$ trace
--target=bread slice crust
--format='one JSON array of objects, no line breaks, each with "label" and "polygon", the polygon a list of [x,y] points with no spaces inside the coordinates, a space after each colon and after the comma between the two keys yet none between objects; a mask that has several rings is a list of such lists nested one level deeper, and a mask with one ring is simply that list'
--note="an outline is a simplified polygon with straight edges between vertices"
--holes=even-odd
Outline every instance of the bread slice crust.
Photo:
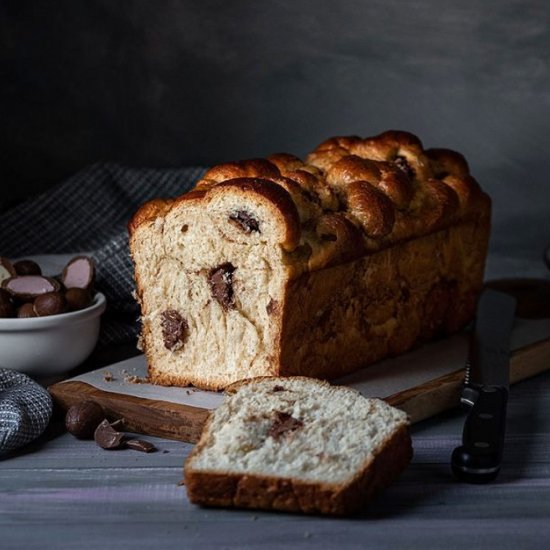
[{"label": "bread slice crust", "polygon": [[[379,445],[375,452],[366,458],[352,476],[339,483],[318,482],[285,475],[277,476],[246,472],[224,471],[195,467],[194,462],[209,445],[213,427],[214,411],[205,424],[200,440],[185,461],[184,471],[185,483],[190,501],[202,506],[248,508],[340,516],[352,515],[358,512],[380,491],[396,480],[412,459],[413,451],[407,422],[402,422]],[[289,378],[275,377],[264,377],[240,381],[228,387],[227,394],[234,395],[245,386],[258,387],[265,384],[288,385],[297,382],[309,385],[312,392],[317,387],[329,388],[330,384],[324,381],[298,376]],[[357,394],[356,390],[340,387],[336,390],[341,393]]]},{"label": "bread slice crust", "polygon": [[402,427],[386,441],[384,447],[375,457],[373,461],[368,461],[352,480],[345,484],[324,484],[308,482],[293,478],[211,471],[194,471],[188,458],[189,468],[185,467],[185,483],[190,501],[199,505],[211,507],[227,507],[246,508],[338,516],[346,516],[356,514],[382,490],[394,482],[411,461],[413,453],[410,436],[407,427]]}]

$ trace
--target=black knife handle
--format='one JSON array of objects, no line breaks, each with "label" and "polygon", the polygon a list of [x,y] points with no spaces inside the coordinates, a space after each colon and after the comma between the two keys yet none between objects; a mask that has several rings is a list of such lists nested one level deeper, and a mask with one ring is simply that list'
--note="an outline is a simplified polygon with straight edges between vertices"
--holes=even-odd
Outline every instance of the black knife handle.
[{"label": "black knife handle", "polygon": [[454,450],[452,456],[452,471],[457,478],[463,481],[471,483],[486,483],[494,480],[498,474],[500,469],[503,451],[508,393],[507,389],[502,387],[483,387],[478,390],[479,394],[465,421],[463,434],[462,445]]}]

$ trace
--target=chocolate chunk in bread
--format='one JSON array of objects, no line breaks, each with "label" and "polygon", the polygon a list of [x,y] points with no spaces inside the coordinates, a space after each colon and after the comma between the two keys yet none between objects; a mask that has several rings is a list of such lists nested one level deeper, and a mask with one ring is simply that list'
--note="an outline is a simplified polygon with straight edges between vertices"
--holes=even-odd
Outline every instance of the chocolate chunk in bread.
[{"label": "chocolate chunk in bread", "polygon": [[229,216],[230,221],[231,221],[238,225],[243,231],[247,233],[256,232],[260,232],[260,225],[258,220],[245,210],[238,210]]},{"label": "chocolate chunk in bread", "polygon": [[[303,422],[289,414],[281,411],[275,411],[275,418],[268,431],[268,436],[277,439],[286,434],[294,431],[303,426]],[[272,391],[277,391],[274,387]]]},{"label": "chocolate chunk in bread", "polygon": [[393,161],[396,166],[400,169],[411,179],[413,179],[415,174],[413,169],[410,165],[407,160],[404,156],[399,156],[399,155],[395,157]]},{"label": "chocolate chunk in bread", "polygon": [[167,310],[161,313],[162,336],[163,335],[164,346],[170,351],[174,351],[182,346],[185,340],[189,327],[185,318],[176,310]]},{"label": "chocolate chunk in bread", "polygon": [[211,270],[209,274],[208,279],[212,295],[225,310],[231,309],[235,307],[235,298],[233,286],[233,274],[236,268],[231,263],[227,262]]}]

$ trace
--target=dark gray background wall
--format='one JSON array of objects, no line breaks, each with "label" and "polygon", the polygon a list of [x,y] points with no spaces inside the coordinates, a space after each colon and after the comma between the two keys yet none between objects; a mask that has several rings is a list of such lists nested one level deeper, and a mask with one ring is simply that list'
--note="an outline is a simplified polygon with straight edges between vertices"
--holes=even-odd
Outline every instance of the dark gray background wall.
[{"label": "dark gray background wall", "polygon": [[280,150],[303,154],[327,136],[338,134],[372,135],[390,127],[416,132],[427,145],[456,148],[466,155],[477,178],[495,199],[494,254],[505,254],[512,245],[519,255],[535,258],[550,238],[550,6],[547,1],[483,0],[454,2],[449,0],[404,1],[392,0],[292,1],[60,0],[52,2],[5,0],[0,5],[1,64],[0,135],[2,199],[3,206],[33,195],[91,162],[109,159],[135,165],[162,166],[215,163],[223,160],[263,155]]}]

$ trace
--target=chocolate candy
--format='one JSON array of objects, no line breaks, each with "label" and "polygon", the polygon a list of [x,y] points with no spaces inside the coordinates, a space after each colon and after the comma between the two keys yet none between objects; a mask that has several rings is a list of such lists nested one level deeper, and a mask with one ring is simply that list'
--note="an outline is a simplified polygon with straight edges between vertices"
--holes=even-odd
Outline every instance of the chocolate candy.
[{"label": "chocolate candy", "polygon": [[260,233],[260,226],[259,221],[255,218],[248,212],[244,210],[238,210],[233,213],[229,216],[229,220],[236,225],[246,233]]},{"label": "chocolate candy", "polygon": [[235,308],[235,298],[233,286],[233,274],[236,268],[231,263],[227,262],[211,270],[208,279],[212,295],[226,311]]},{"label": "chocolate candy", "polygon": [[90,306],[93,300],[93,289],[95,274],[95,268],[92,260],[85,256],[77,256],[70,261],[63,270],[63,274],[55,277],[42,276],[40,267],[36,262],[26,259],[13,263],[8,259],[0,256],[0,317],[16,318],[25,318],[55,315],[69,311],[77,311]]},{"label": "chocolate candy", "polygon": [[80,439],[89,439],[93,438],[95,430],[101,422],[105,419],[105,415],[101,406],[95,402],[91,401],[85,401],[70,407],[66,413],[65,422],[66,428],[71,434]]},{"label": "chocolate candy", "polygon": [[17,310],[16,313],[16,317],[19,318],[30,318],[37,317],[37,315],[35,311],[34,310],[34,306],[32,302],[22,304]]},{"label": "chocolate candy", "polygon": [[21,260],[14,263],[13,266],[17,275],[43,275],[40,266],[35,262],[31,260]]},{"label": "chocolate candy", "polygon": [[10,293],[4,289],[0,289],[0,318],[6,318],[13,317],[15,313],[15,310],[12,298]]},{"label": "chocolate candy", "polygon": [[62,275],[62,282],[66,289],[74,288],[89,289],[93,287],[95,272],[95,268],[91,259],[85,256],[77,256],[70,261],[64,269]]},{"label": "chocolate candy", "polygon": [[161,323],[163,339],[166,349],[171,350],[179,349],[185,341],[189,327],[187,321],[175,310],[167,310],[161,313]]},{"label": "chocolate candy", "polygon": [[157,449],[154,444],[144,440],[134,439],[130,439],[126,441],[126,447],[138,451],[148,453],[156,451]]},{"label": "chocolate candy", "polygon": [[69,288],[65,293],[65,298],[67,311],[74,311],[83,309],[87,307],[91,304],[92,298],[92,294],[89,289],[85,289],[79,288],[73,287],[75,288]]},{"label": "chocolate candy", "polygon": [[56,291],[55,291],[40,295],[35,298],[33,306],[35,313],[39,316],[46,316],[59,314],[66,311],[66,303],[65,298],[61,292]]},{"label": "chocolate candy", "polygon": [[101,448],[109,450],[123,448],[126,442],[126,435],[115,430],[108,420],[104,419],[96,428],[94,434],[94,440]]},{"label": "chocolate candy", "polygon": [[9,259],[0,256],[0,284],[2,284],[4,280],[8,279],[17,275],[17,274],[12,264]]},{"label": "chocolate candy", "polygon": [[20,276],[12,277],[2,282],[2,287],[11,293],[14,298],[22,302],[33,301],[37,296],[51,292],[59,291],[61,287],[60,283],[55,278],[33,275]]}]

